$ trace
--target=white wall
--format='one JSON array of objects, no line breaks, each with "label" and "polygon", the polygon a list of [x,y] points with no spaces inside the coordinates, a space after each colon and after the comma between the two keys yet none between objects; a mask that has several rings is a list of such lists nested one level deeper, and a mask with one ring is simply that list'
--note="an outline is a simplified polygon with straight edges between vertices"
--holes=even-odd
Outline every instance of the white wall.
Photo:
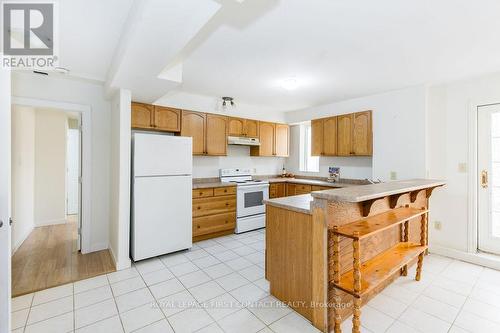
[{"label": "white wall", "polygon": [[[468,196],[476,189],[468,188],[468,180],[469,174],[473,169],[473,165],[467,165],[467,172],[460,172],[458,165],[462,163],[468,164],[469,154],[469,143],[468,136],[469,116],[473,105],[493,103],[500,103],[500,74],[495,74],[482,77],[429,87],[428,92],[428,147],[427,152],[429,177],[434,178],[445,179],[447,183],[446,187],[436,190],[431,198],[431,206],[430,245],[442,247],[467,252],[468,228]],[[432,227],[433,221],[442,221],[442,228],[439,232]]]},{"label": "white wall", "polygon": [[35,175],[34,179],[35,197],[34,214],[35,226],[41,226],[66,223],[66,153],[67,131],[67,115],[63,112],[56,110],[37,109],[35,112]]},{"label": "white wall", "polygon": [[251,167],[255,169],[253,173],[257,175],[276,175],[280,173],[283,165],[285,162],[285,158],[271,157],[250,157],[250,148],[245,146],[237,146],[229,145],[227,156],[223,157],[207,156],[193,156],[193,178],[219,177],[219,169],[224,168],[240,168]]},{"label": "white wall", "polygon": [[90,246],[92,252],[108,248],[109,238],[110,196],[110,183],[109,179],[110,169],[111,138],[110,133],[111,126],[110,109],[110,102],[105,98],[103,85],[65,78],[50,77],[27,73],[13,73],[12,92],[13,96],[40,99],[58,102],[64,102],[90,106],[92,127],[91,164],[92,168],[91,181],[91,223]]},{"label": "white wall", "polygon": [[331,157],[319,156],[319,173],[313,172],[304,172],[300,171],[300,125],[292,125],[290,133],[290,156],[286,160],[286,164],[287,171],[297,175],[329,177],[328,168],[331,166],[341,167],[341,178],[358,179],[372,178],[372,157]]},{"label": "white wall", "polygon": [[12,145],[11,176],[12,186],[11,190],[12,196],[12,217],[14,222],[12,226],[12,252],[16,251],[22,243],[29,235],[34,227],[34,201],[35,195],[34,190],[35,168],[35,112],[33,108],[27,107],[12,107]]},{"label": "white wall", "polygon": [[[286,119],[288,123],[296,123],[317,118],[366,110],[373,110],[373,153],[372,162],[373,170],[370,178],[385,180],[389,180],[391,171],[396,171],[397,179],[418,178],[424,178],[426,174],[425,149],[426,131],[425,127],[426,105],[426,87],[418,86],[344,101],[286,113]],[[356,161],[347,161],[341,172],[344,176],[351,174],[355,175],[359,174],[366,175],[367,161]],[[326,166],[329,162],[320,162]]]},{"label": "white wall", "polygon": [[204,112],[223,114],[230,116],[242,117],[246,118],[276,122],[284,122],[285,118],[285,113],[262,105],[253,105],[241,103],[236,99],[235,100],[236,108],[227,112],[223,112],[220,98],[209,96],[196,94],[192,94],[184,92],[173,91],[158,100],[153,104],[175,107],[182,109]]},{"label": "white wall", "polygon": [[110,249],[118,270],[130,267],[129,250],[130,212],[130,199],[131,133],[131,112],[130,101],[131,103],[130,91],[126,90],[118,90],[113,97],[111,107],[111,171],[110,175],[111,183],[111,204],[109,232],[110,238]]}]

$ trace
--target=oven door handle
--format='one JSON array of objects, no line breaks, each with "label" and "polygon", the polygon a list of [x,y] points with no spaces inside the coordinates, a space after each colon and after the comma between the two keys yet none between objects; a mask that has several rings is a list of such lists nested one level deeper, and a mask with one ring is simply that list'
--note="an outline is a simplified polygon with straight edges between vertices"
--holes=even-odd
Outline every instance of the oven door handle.
[{"label": "oven door handle", "polygon": [[240,190],[245,191],[243,190],[249,189],[262,188],[263,190],[269,187],[269,184],[260,184],[256,185],[247,185],[238,187],[237,190]]}]

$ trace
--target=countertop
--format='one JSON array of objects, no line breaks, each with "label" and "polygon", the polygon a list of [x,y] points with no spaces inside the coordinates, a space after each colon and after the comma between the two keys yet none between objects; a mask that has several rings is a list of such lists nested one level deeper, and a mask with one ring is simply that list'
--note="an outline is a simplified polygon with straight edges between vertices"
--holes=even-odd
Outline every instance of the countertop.
[{"label": "countertop", "polygon": [[353,186],[332,190],[327,190],[315,192],[312,193],[313,198],[325,199],[330,201],[351,202],[355,203],[383,197],[391,195],[431,188],[445,185],[445,182],[440,180],[420,179],[411,179],[409,180],[404,180],[366,185],[357,186]]},{"label": "countertop", "polygon": [[302,213],[308,214],[312,214],[310,205],[313,199],[312,194],[304,194],[300,195],[271,199],[263,201],[268,205],[280,208],[282,208]]},{"label": "countertop", "polygon": [[[336,188],[350,187],[360,185],[341,181],[333,183],[322,180],[315,179],[299,178],[283,178],[272,176],[273,177],[265,176],[254,176],[255,179],[264,180],[269,181],[269,183],[291,183],[322,186]],[[220,178],[214,177],[212,178],[193,178],[193,189],[222,187],[235,186],[235,183],[226,183],[220,182]]]},{"label": "countertop", "polygon": [[271,183],[291,183],[322,186],[328,187],[337,188],[339,188],[357,186],[357,184],[348,183],[342,182],[343,181],[333,183],[321,180],[312,179],[296,178],[283,178],[277,177],[275,178],[270,178],[265,180],[268,180],[270,184]]},{"label": "countertop", "polygon": [[193,180],[192,190],[193,189],[211,188],[224,187],[233,187],[237,185],[234,183],[223,182],[217,181],[197,181]]}]

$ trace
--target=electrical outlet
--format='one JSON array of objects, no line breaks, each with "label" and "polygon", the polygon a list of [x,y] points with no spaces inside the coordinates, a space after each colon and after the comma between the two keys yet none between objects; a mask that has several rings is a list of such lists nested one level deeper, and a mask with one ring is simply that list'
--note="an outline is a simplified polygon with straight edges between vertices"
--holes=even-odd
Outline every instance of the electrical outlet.
[{"label": "electrical outlet", "polygon": [[461,173],[467,173],[467,164],[465,163],[459,163],[458,166],[458,172]]},{"label": "electrical outlet", "polygon": [[397,180],[397,172],[395,171],[391,171],[390,174],[390,180]]},{"label": "electrical outlet", "polygon": [[434,221],[434,229],[439,230],[443,229],[442,228],[442,225],[440,221]]}]

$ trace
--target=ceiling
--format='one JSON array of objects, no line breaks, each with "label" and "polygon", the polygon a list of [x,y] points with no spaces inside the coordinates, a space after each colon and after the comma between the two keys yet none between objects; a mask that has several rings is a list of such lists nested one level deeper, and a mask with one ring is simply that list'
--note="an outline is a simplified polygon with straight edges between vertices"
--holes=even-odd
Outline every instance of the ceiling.
[{"label": "ceiling", "polygon": [[[105,81],[110,88],[118,87],[131,89],[134,98],[151,102],[170,92],[179,92],[212,96],[232,96],[239,102],[268,106],[278,110],[287,111],[419,84],[441,82],[492,72],[500,71],[500,46],[498,42],[500,2],[496,0],[425,0],[409,2],[397,0],[364,1],[356,0],[243,0],[169,0],[167,6],[163,0],[61,0],[61,63],[70,69],[73,74]],[[297,80],[298,86],[295,90],[285,90],[281,81],[292,77]],[[175,67],[175,75],[158,76]]]}]

